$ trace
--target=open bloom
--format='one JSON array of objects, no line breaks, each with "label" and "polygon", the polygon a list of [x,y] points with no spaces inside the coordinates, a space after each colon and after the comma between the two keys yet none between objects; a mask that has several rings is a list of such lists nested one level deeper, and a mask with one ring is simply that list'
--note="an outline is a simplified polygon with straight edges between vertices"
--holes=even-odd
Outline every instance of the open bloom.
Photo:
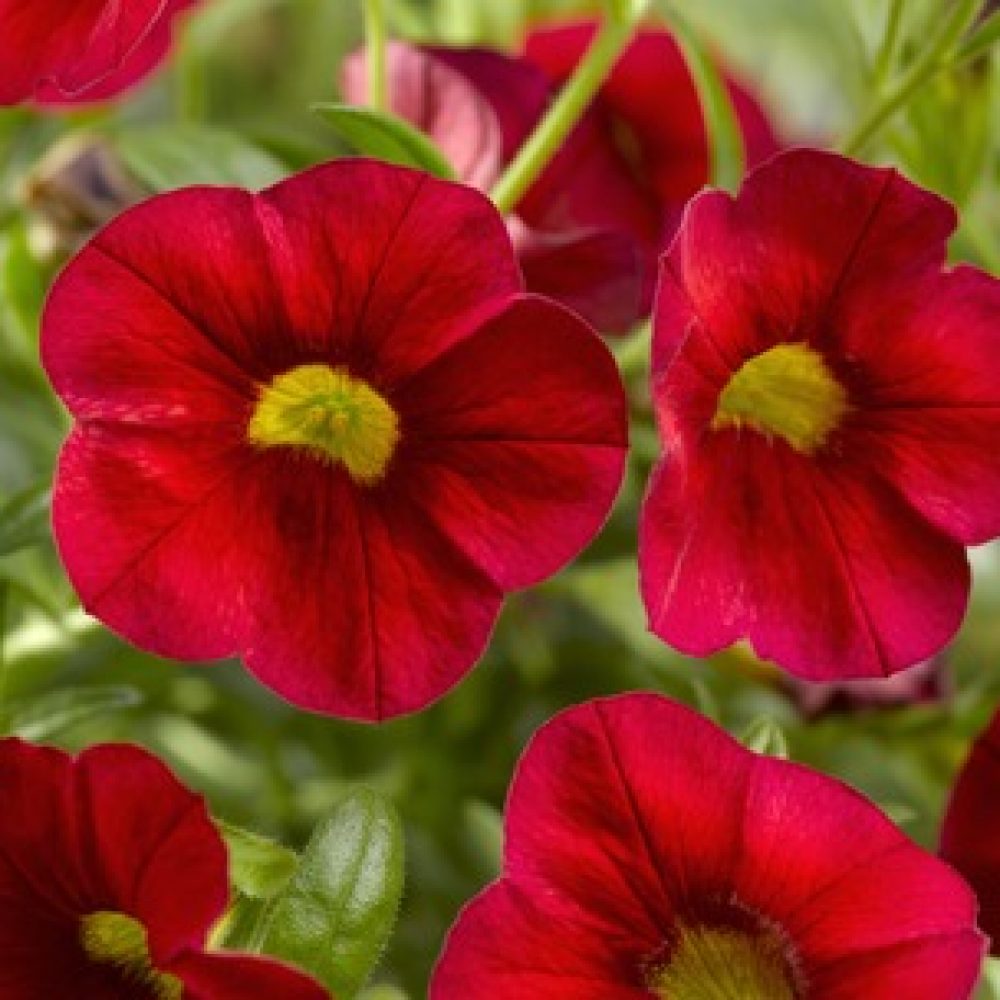
[{"label": "open bloom", "polygon": [[997,713],[985,731],[976,741],[954,787],[942,826],[940,845],[940,854],[964,875],[978,895],[981,911],[980,922],[983,929],[993,939],[992,954],[1000,956],[1000,801],[996,792],[1000,786],[1000,713]]},{"label": "open bloom", "polygon": [[[683,203],[707,181],[709,173],[707,140],[696,89],[677,46],[665,31],[644,31],[631,43],[596,101],[512,217],[510,227],[528,288],[563,301],[605,332],[621,332],[649,312],[658,253],[676,225]],[[418,48],[396,43],[389,48],[390,99],[394,111],[434,138],[465,183],[489,190],[532,131],[593,37],[593,23],[543,29],[529,37],[524,56],[511,56],[485,49]],[[765,116],[747,92],[732,83],[732,91],[753,163],[778,148]],[[347,59],[341,78],[348,101],[363,103],[368,95],[363,52]]]},{"label": "open bloom", "polygon": [[139,747],[107,744],[88,749],[75,759],[61,751],[7,739],[0,742],[0,791],[4,804],[0,837],[0,993],[7,1000],[252,1000],[326,1000],[328,993],[305,975],[273,960],[245,955],[204,951],[207,934],[228,905],[227,851],[200,798],[183,788],[161,762]]},{"label": "open bloom", "polygon": [[613,359],[596,334],[563,307],[521,292],[520,277],[501,218],[479,193],[400,168],[357,159],[322,166],[257,195],[233,189],[192,188],[156,198],[118,217],[66,269],[51,292],[43,322],[43,360],[55,387],[78,421],[59,462],[53,505],[54,534],[70,576],[88,610],[139,646],[178,659],[203,660],[239,653],[262,681],[299,706],[372,720],[418,709],[451,687],[481,654],[506,591],[537,583],[574,557],[603,524],[620,484],[627,440],[626,402]]},{"label": "open bloom", "polygon": [[9,105],[32,99],[54,104],[97,101],[111,98],[140,81],[160,63],[168,51],[173,20],[198,0],[129,0],[128,4],[109,0],[76,0],[71,4],[25,0],[0,0],[0,105]]},{"label": "open bloom", "polygon": [[947,240],[956,225],[953,208],[890,170],[868,168],[831,154],[798,150],[779,156],[749,176],[737,198],[711,191],[692,201],[679,234],[663,262],[655,322],[653,390],[665,455],[650,484],[642,516],[640,550],[642,588],[652,629],[673,646],[704,656],[746,636],[759,654],[810,680],[887,675],[931,657],[950,639],[962,620],[970,586],[965,546],[994,538],[1000,531],[1000,352],[1000,283],[971,267],[943,269]]},{"label": "open bloom", "polygon": [[873,805],[837,781],[794,764],[755,755],[693,712],[659,696],[641,694],[594,702],[565,712],[540,730],[522,759],[507,805],[504,876],[464,909],[450,935],[430,986],[430,1000],[644,1000],[900,1000],[967,1000],[976,981],[984,945],[975,927],[975,898],[951,868],[914,845]]}]

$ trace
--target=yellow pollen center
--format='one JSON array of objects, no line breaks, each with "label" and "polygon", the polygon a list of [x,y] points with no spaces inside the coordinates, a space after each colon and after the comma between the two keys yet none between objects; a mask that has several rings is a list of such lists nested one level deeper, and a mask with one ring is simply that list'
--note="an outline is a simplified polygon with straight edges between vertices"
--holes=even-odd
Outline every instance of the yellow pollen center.
[{"label": "yellow pollen center", "polygon": [[748,932],[726,928],[681,925],[679,936],[666,964],[654,972],[649,983],[652,993],[660,1000],[797,1000],[799,995],[786,959],[785,949],[778,935],[766,929],[756,932]]},{"label": "yellow pollen center", "polygon": [[765,435],[781,437],[797,452],[812,454],[821,448],[849,410],[847,391],[831,371],[820,353],[803,343],[779,345],[747,360],[731,378],[720,395],[712,425],[713,430],[747,426]]},{"label": "yellow pollen center", "polygon": [[314,458],[333,464],[342,463],[356,483],[372,486],[383,478],[400,438],[398,415],[387,400],[365,382],[352,377],[345,367],[332,368],[323,364],[307,364],[284,372],[262,389],[247,430],[247,440],[258,447],[297,447]]},{"label": "yellow pollen center", "polygon": [[85,954],[93,963],[112,967],[128,985],[145,989],[154,1000],[182,1000],[184,989],[183,983],[175,977],[154,968],[150,957],[146,930],[140,922],[126,914],[110,911],[98,911],[82,918],[80,924],[80,941]]}]

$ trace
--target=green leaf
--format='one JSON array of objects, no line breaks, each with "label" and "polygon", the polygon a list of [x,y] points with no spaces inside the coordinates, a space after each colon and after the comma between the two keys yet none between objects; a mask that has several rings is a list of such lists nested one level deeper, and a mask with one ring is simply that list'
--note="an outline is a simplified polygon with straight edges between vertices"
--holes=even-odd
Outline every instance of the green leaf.
[{"label": "green leaf", "polygon": [[752,722],[743,735],[742,742],[749,749],[760,754],[787,760],[789,754],[789,750],[786,737],[781,727],[771,717],[761,717]]},{"label": "green leaf", "polygon": [[40,544],[49,538],[50,510],[50,488],[48,483],[35,485],[0,502],[0,557],[8,555],[21,549]]},{"label": "green leaf", "polygon": [[274,901],[265,931],[263,951],[301,967],[327,986],[341,1000],[348,1000],[361,989],[381,955],[396,919],[404,881],[404,848],[401,824],[391,804],[370,790],[360,790],[351,794],[315,832],[289,885]]},{"label": "green leaf", "polygon": [[25,703],[12,705],[5,714],[10,724],[3,727],[13,734],[30,741],[43,741],[52,739],[81,724],[111,713],[136,706],[141,703],[142,697],[136,689],[123,686],[105,686],[101,687],[76,687],[57,690]]},{"label": "green leaf", "polygon": [[215,821],[229,850],[231,884],[243,895],[255,899],[269,899],[285,888],[295,873],[298,863],[298,857],[295,852],[272,840],[244,830],[223,821]]},{"label": "green leaf", "polygon": [[47,284],[42,268],[32,254],[28,240],[27,225],[23,219],[18,219],[8,230],[0,247],[0,297],[3,306],[16,326],[19,346],[26,346],[30,358],[35,359],[39,320],[47,288]]},{"label": "green leaf", "polygon": [[395,164],[420,169],[443,179],[455,180],[455,173],[444,154],[430,138],[397,116],[369,108],[333,103],[317,103],[311,108],[331,125],[347,145],[357,153]]},{"label": "green leaf", "polygon": [[727,85],[717,65],[686,19],[679,14],[673,4],[665,4],[665,15],[675,33],[698,92],[708,134],[711,163],[711,181],[716,186],[731,191],[737,190],[745,171],[745,153],[742,135]]},{"label": "green leaf", "polygon": [[214,127],[187,123],[166,125],[121,132],[113,138],[114,145],[127,167],[136,178],[156,193],[199,184],[233,185],[251,189],[267,187],[285,177],[288,171],[278,160],[239,134]]}]

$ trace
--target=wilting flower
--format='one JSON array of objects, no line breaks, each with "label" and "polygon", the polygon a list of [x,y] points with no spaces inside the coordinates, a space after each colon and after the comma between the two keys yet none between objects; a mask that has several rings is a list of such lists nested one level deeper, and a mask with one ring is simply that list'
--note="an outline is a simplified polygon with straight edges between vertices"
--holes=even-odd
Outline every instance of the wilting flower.
[{"label": "wilting flower", "polygon": [[452,930],[432,981],[430,1000],[642,1000],[650,997],[678,1000],[962,1000],[971,996],[985,945],[975,926],[975,899],[953,870],[909,841],[872,804],[835,780],[790,763],[754,755],[695,713],[656,695],[631,695],[572,708],[542,728],[525,754],[508,799],[504,875],[466,908]]},{"label": "wilting flower", "polygon": [[782,675],[786,689],[804,715],[811,718],[844,713],[848,714],[885,709],[940,704],[950,697],[952,690],[952,678],[947,655],[939,654],[904,671],[888,677],[878,677],[826,682],[808,682],[789,675]]},{"label": "wilting flower", "polygon": [[299,706],[374,720],[420,708],[455,684],[481,654],[506,592],[539,582],[574,557],[602,525],[621,481],[627,437],[626,402],[613,360],[597,336],[569,311],[524,293],[502,219],[478,192],[400,168],[358,159],[325,165],[257,195],[233,189],[192,188],[153,199],[120,216],[83,250],[55,284],[43,319],[43,359],[53,384],[78,421],[61,457],[53,502],[55,535],[67,570],[87,609],[138,646],[179,659],[209,659],[238,653],[262,681]]},{"label": "wilting flower", "polygon": [[940,849],[942,857],[957,868],[969,882],[978,896],[980,905],[980,925],[993,940],[992,953],[1000,956],[1000,799],[997,794],[1000,787],[1000,713],[997,713],[985,732],[975,741],[970,755],[956,781],[942,827]]},{"label": "wilting flower", "polygon": [[[649,311],[657,256],[676,223],[682,206],[708,179],[708,148],[700,106],[693,82],[674,41],[664,32],[642,32],[627,50],[601,95],[512,217],[510,227],[528,288],[563,301],[606,332],[622,332]],[[593,24],[539,30],[528,40],[526,56],[515,57],[484,49],[417,48],[397,43],[389,48],[390,98],[394,111],[434,138],[465,183],[489,190],[532,131],[593,35]],[[766,119],[749,95],[734,84],[732,90],[754,162],[778,148]],[[363,53],[356,53],[345,62],[341,83],[347,100],[362,104],[368,96]]]},{"label": "wilting flower", "polygon": [[0,105],[9,105],[32,99],[48,104],[98,101],[111,98],[143,79],[163,60],[170,46],[172,23],[178,15],[194,5],[198,0],[129,0],[128,4],[106,0],[81,0],[70,5],[32,0],[0,0]]},{"label": "wilting flower", "polygon": [[7,739],[0,741],[0,791],[4,804],[0,835],[0,994],[7,1000],[112,1000],[235,1000],[239,998],[325,1000],[327,991],[299,972],[268,958],[205,951],[205,938],[228,904],[227,851],[200,798],[183,788],[162,763],[142,749],[125,744],[91,747],[75,759],[61,751]]},{"label": "wilting flower", "polygon": [[778,157],[751,175],[736,200],[716,191],[695,198],[662,268],[655,324],[653,389],[665,456],[651,483],[641,520],[641,583],[652,629],[686,653],[706,654],[747,636],[758,654],[810,680],[887,675],[932,656],[951,638],[962,620],[970,587],[965,547],[1000,533],[1000,469],[995,446],[1000,437],[999,282],[969,267],[942,268],[956,215],[950,206],[889,170],[868,168],[834,155],[799,150]]}]

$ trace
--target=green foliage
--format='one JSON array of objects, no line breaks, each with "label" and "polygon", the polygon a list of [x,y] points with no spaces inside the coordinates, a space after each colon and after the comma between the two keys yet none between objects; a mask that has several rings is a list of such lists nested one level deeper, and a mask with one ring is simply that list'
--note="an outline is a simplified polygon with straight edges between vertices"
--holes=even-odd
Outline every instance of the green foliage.
[{"label": "green foliage", "polygon": [[396,814],[388,802],[371,791],[359,790],[350,795],[315,831],[287,888],[275,898],[268,912],[263,949],[310,972],[342,1000],[350,1000],[364,984],[385,947],[397,917],[403,886],[404,853],[402,829]]},{"label": "green foliage", "polygon": [[4,500],[0,500],[0,557],[12,554],[23,548],[47,542],[49,538],[50,496],[49,483],[34,485]]},{"label": "green foliage", "polygon": [[325,120],[354,151],[366,156],[404,166],[420,169],[443,179],[455,179],[454,171],[444,154],[431,139],[397,116],[387,112],[349,105],[332,103],[316,103],[312,109]]}]

